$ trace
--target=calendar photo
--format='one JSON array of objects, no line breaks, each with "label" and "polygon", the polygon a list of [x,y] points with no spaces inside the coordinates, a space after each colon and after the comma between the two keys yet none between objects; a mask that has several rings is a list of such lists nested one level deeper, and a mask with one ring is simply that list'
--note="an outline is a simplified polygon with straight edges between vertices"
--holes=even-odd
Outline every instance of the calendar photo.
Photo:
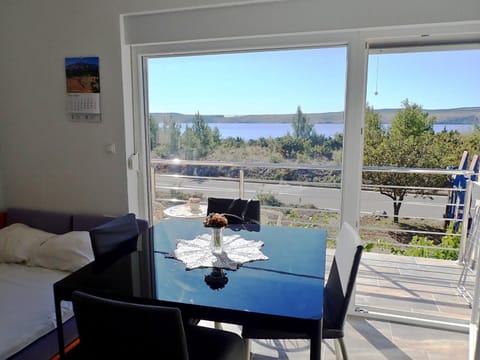
[{"label": "calendar photo", "polygon": [[66,81],[67,93],[100,93],[99,63],[99,57],[71,57],[69,58],[65,58]]}]

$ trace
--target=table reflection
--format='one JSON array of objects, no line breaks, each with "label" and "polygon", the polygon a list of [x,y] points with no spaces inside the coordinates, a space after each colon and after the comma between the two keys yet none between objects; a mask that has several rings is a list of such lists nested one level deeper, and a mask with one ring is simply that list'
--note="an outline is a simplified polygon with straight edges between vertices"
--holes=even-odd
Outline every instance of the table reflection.
[{"label": "table reflection", "polygon": [[225,287],[228,282],[228,278],[226,274],[223,270],[222,268],[218,268],[216,267],[212,269],[212,272],[204,277],[205,281],[206,284],[213,290],[219,290]]}]

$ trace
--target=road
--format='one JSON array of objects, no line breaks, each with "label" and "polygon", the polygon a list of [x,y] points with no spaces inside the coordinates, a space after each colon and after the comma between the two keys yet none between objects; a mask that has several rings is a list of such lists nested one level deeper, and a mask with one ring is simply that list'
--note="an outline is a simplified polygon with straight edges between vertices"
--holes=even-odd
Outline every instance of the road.
[{"label": "road", "polygon": [[[283,203],[287,204],[307,206],[312,205],[320,209],[329,209],[338,210],[340,206],[340,190],[336,189],[305,186],[295,186],[287,184],[273,184],[245,182],[244,198],[255,198],[261,194],[270,194]],[[156,191],[168,194],[172,188],[191,194],[196,193],[201,194],[205,197],[227,197],[234,198],[239,196],[239,183],[231,181],[189,179],[160,175],[156,174]],[[435,196],[431,198],[422,198],[411,195],[406,197],[400,211],[400,216],[407,216],[436,219],[442,219],[447,201],[447,196]],[[373,213],[380,214],[384,212],[389,216],[393,216],[393,201],[388,197],[372,191],[362,191],[361,208],[362,213]]]}]

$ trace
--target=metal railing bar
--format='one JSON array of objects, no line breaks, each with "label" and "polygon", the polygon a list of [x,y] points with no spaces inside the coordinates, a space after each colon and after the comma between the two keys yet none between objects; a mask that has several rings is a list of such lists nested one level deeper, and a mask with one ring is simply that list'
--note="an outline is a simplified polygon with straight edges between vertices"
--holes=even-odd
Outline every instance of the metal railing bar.
[{"label": "metal railing bar", "polygon": [[[225,162],[219,161],[197,160],[169,159],[151,159],[150,164],[183,166],[189,165],[210,166],[247,167],[283,168],[304,169],[311,169],[330,170],[341,171],[341,166],[337,165],[321,164],[291,163],[276,163],[254,162]],[[474,175],[476,174],[473,170],[451,169],[440,169],[418,168],[409,168],[381,166],[363,166],[363,171],[372,172],[391,172],[406,173],[427,174],[450,175]]]},{"label": "metal railing bar", "polygon": [[[428,217],[408,216],[398,216],[399,220],[419,220],[432,221],[443,222],[448,221],[452,221],[460,223],[462,222],[462,219],[451,219],[436,217]],[[393,219],[393,215],[388,215],[390,216],[384,215],[377,215],[380,217],[391,219]],[[361,213],[361,218],[367,216],[378,216],[369,212],[367,215],[363,215],[363,217]],[[364,228],[363,226],[360,228]]]},{"label": "metal railing bar", "polygon": [[444,247],[440,248],[435,246],[419,245],[414,245],[397,243],[385,242],[384,243],[380,243],[377,245],[383,245],[396,247],[403,248],[416,248],[434,250],[446,250],[454,252],[458,252],[458,248],[454,248]]},{"label": "metal railing bar", "polygon": [[152,159],[150,164],[179,166],[206,166],[229,167],[247,168],[251,167],[276,168],[299,169],[312,169],[341,171],[341,167],[337,165],[320,164],[288,163],[276,163],[254,162],[227,162],[219,161],[197,160],[164,159]]},{"label": "metal railing bar", "polygon": [[[403,200],[401,201],[396,201],[399,203],[419,206],[426,207],[443,207],[447,205],[453,206],[457,203],[433,204],[424,203],[416,201]],[[224,182],[236,182],[237,178],[213,177],[197,177],[185,176],[180,179],[185,179],[212,180]],[[275,182],[273,181],[260,180],[256,181],[251,181],[245,182],[245,184],[254,183],[263,183],[283,185],[296,185],[296,182],[282,183]],[[181,190],[183,188],[180,186],[158,186],[157,184],[157,188]],[[378,202],[385,202],[386,204],[390,204],[392,200],[389,198],[387,198],[383,201],[378,199]],[[306,185],[302,182],[302,186],[307,187],[315,187],[322,188],[321,186],[315,185]],[[291,194],[287,192],[282,192],[283,195],[289,195],[296,196],[295,194]],[[226,188],[216,188],[222,190],[229,190]],[[188,187],[184,187],[185,189],[189,189]],[[254,190],[257,192],[259,190]]]},{"label": "metal railing bar", "polygon": [[363,230],[388,232],[401,233],[407,233],[420,234],[429,235],[456,236],[460,236],[460,233],[456,234],[453,234],[445,232],[436,232],[428,231],[416,230],[400,229],[388,228],[370,227],[364,226],[360,228]]},{"label": "metal railing bar", "polygon": [[[314,182],[296,181],[280,180],[258,179],[251,178],[245,177],[244,182],[246,184],[256,184],[260,183],[265,184],[291,185],[307,187],[332,188],[336,188],[340,189],[340,183]],[[213,176],[197,176],[189,175],[167,174],[161,173],[161,177],[178,179],[195,180],[211,180],[229,182],[238,182],[240,178],[233,177],[229,177],[221,176],[223,177]]]},{"label": "metal railing bar", "polygon": [[[423,206],[430,207],[445,207],[445,205],[455,205],[455,203],[450,203],[434,204],[436,203],[431,204],[427,203],[422,203],[417,201],[413,201],[403,200],[401,201],[396,201],[397,203],[406,204],[414,206],[420,206],[425,207]],[[383,201],[379,200],[377,201],[380,202],[390,204],[391,204],[393,200],[389,198]]]},{"label": "metal railing bar", "polygon": [[291,185],[305,187],[331,188],[336,188],[341,189],[341,183],[329,183],[315,182],[301,181],[279,180],[275,180],[246,178],[245,183],[250,183],[254,184],[261,183],[273,184],[284,185]]},{"label": "metal railing bar", "polygon": [[382,166],[364,166],[363,169],[364,172],[373,172],[396,173],[419,174],[449,175],[460,175],[469,176],[477,174],[473,170],[449,169],[440,169],[418,168],[405,168]]},{"label": "metal railing bar", "polygon": [[[313,187],[328,187],[341,188],[341,183],[323,182],[293,181],[287,180],[254,179],[246,177],[244,181],[246,183],[263,183],[285,185],[293,185]],[[239,178],[234,177],[200,176],[189,175],[169,174],[162,173],[161,176],[163,177],[179,179],[211,180],[222,181],[239,181]],[[437,187],[413,187],[407,187],[411,190],[425,190],[449,192],[453,191],[460,192],[464,192],[467,190],[461,188],[455,189],[448,187],[443,188]],[[386,188],[393,188],[400,189],[405,188],[405,186],[387,185],[380,184],[376,185],[368,185],[362,184],[363,190],[367,189]],[[445,196],[448,194],[432,194],[439,196]]]}]

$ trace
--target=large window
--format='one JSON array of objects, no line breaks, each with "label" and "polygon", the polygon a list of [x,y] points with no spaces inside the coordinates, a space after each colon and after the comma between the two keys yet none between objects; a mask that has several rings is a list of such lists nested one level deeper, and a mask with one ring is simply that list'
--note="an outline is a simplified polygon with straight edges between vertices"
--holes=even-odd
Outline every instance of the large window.
[{"label": "large window", "polygon": [[[410,257],[415,262],[422,263],[434,259],[429,270],[417,271],[412,267],[409,287],[399,285],[402,280],[381,282],[383,290],[377,294],[367,294],[356,305],[383,308],[380,312],[413,312],[419,319],[443,316],[449,321],[462,321],[460,314],[449,311],[449,306],[455,307],[458,296],[453,290],[450,297],[444,289],[433,284],[444,276],[437,269],[459,259],[460,244],[467,179],[471,179],[469,174],[449,173],[448,169],[478,170],[480,103],[478,88],[480,81],[480,49],[449,49],[444,47],[428,51],[414,48],[395,52],[391,49],[378,49],[369,55],[367,98],[368,105],[365,117],[364,162],[362,204],[361,234],[369,251]],[[432,299],[435,306],[422,308],[419,299]],[[389,265],[393,274],[395,265],[393,260]],[[380,271],[381,265],[371,265]],[[442,299],[438,308],[435,300]],[[393,300],[385,303],[385,297]]]},{"label": "large window", "polygon": [[[331,136],[343,132],[343,117],[345,89],[346,48],[334,48],[274,51],[228,54],[152,58],[148,59],[148,85],[149,113],[162,129],[166,125],[172,123],[180,127],[181,137],[187,128],[191,128],[195,120],[200,118],[213,130],[217,128],[221,139],[240,139],[246,142],[263,138],[281,138],[289,134],[316,141],[313,134]],[[154,148],[154,156],[163,158],[176,157],[198,159],[214,153],[214,149],[202,149],[196,148],[189,152],[185,141],[172,145],[170,139],[161,139],[160,148]],[[269,161],[277,154],[268,153],[264,156],[252,152],[250,160],[243,153],[244,160]],[[306,118],[305,129],[294,128],[294,119],[300,111]],[[303,152],[293,154],[289,160],[301,156]],[[325,153],[327,161],[332,157]],[[223,156],[217,160],[228,160]]]},{"label": "large window", "polygon": [[[148,106],[150,137],[150,161],[155,170],[153,202],[157,219],[161,218],[164,209],[186,201],[193,196],[206,200],[207,196],[257,198],[262,201],[263,209],[270,207],[276,214],[272,221],[304,224],[309,219],[320,219],[320,208],[335,214],[328,218],[334,228],[338,226],[346,83],[346,47],[300,49],[168,57],[151,57],[147,59],[148,79]],[[184,167],[166,165],[173,159],[182,159]],[[225,161],[234,164],[226,166]]]},{"label": "large window", "polygon": [[[418,51],[414,53],[412,48],[409,52],[386,52],[379,50],[369,55],[366,125],[364,153],[364,165],[369,166],[395,167],[400,169],[407,168],[442,169],[459,167],[464,151],[468,151],[471,158],[479,152],[476,135],[480,117],[480,100],[478,96],[478,85],[480,81],[480,70],[477,65],[480,61],[480,50],[456,50]],[[449,179],[445,176],[415,176],[390,173],[369,172],[364,176],[368,184],[383,182],[377,185],[392,185],[377,189],[384,195],[385,204],[375,202],[376,210],[380,210],[391,217],[396,224],[411,216],[434,218],[440,221],[439,227],[443,227],[443,218],[446,209],[442,201],[434,205],[432,196],[440,193],[422,187],[438,188],[449,185]],[[426,205],[423,210],[419,208],[419,201]]]}]

